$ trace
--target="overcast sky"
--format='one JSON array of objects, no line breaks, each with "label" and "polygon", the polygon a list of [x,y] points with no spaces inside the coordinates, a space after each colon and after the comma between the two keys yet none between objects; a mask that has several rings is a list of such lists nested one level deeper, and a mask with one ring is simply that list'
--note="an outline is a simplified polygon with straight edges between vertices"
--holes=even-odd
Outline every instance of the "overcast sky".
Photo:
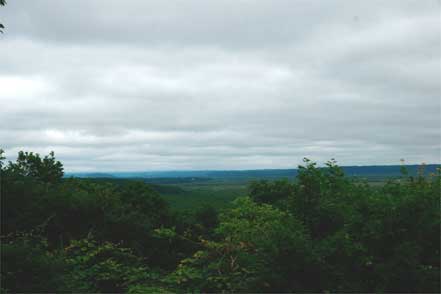
[{"label": "overcast sky", "polygon": [[132,171],[155,170],[288,168],[296,167],[305,156],[322,163],[334,157],[341,165],[398,164],[402,157],[409,163],[439,163],[441,146],[441,2],[437,0],[394,1],[264,0],[181,1],[105,0],[9,0],[7,6],[0,8],[0,20],[7,28],[0,38],[0,146],[12,160],[20,149],[46,154],[53,149],[68,171]]}]

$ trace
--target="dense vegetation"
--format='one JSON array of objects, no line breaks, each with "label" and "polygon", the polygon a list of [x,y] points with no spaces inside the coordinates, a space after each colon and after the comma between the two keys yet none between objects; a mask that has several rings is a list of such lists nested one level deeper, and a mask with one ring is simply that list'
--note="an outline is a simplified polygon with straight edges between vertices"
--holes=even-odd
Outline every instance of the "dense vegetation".
[{"label": "dense vegetation", "polygon": [[188,212],[173,211],[158,192],[158,188],[139,181],[122,181],[114,184],[103,180],[63,178],[63,166],[52,153],[42,158],[37,154],[20,152],[16,162],[1,164],[1,286],[3,292],[126,292],[131,293],[162,292],[429,292],[440,292],[440,173],[425,175],[423,167],[418,176],[408,176],[404,168],[402,178],[389,181],[379,188],[346,176],[333,160],[328,163],[327,168],[321,169],[308,160],[300,167],[296,180],[259,181],[250,184],[248,194],[233,201],[232,206],[219,211],[207,205]]}]

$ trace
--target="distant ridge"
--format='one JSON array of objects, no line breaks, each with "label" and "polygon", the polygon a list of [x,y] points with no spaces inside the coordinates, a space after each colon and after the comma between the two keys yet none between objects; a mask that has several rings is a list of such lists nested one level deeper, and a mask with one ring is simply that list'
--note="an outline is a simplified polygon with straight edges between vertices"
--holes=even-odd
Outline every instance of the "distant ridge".
[{"label": "distant ridge", "polygon": [[[298,169],[259,169],[255,170],[209,170],[187,171],[166,171],[134,172],[117,172],[95,173],[67,173],[65,177],[96,178],[138,178],[147,179],[160,178],[164,179],[171,178],[200,178],[223,179],[264,179],[287,178],[295,177],[298,173]],[[344,166],[342,167],[346,175],[350,176],[369,177],[396,177],[401,175],[401,165],[377,165],[375,166]],[[437,164],[428,164],[424,166],[424,174],[434,173],[441,165]],[[409,175],[416,176],[421,165],[405,165]]]},{"label": "distant ridge", "polygon": [[67,177],[71,177],[88,178],[113,178],[117,177],[112,174],[108,173],[99,173],[95,172],[93,173],[68,173],[64,176]]}]

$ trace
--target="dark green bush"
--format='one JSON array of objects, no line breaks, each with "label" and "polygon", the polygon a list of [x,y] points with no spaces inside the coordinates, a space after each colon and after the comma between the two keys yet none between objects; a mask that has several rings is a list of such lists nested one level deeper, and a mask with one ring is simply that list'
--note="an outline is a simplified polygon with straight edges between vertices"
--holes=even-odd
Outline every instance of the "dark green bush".
[{"label": "dark green bush", "polygon": [[55,292],[64,288],[65,276],[68,271],[68,267],[63,258],[58,252],[52,252],[48,250],[46,241],[38,235],[31,233],[26,233],[13,236],[3,237],[1,245],[1,282],[2,288],[12,293],[28,293]]}]

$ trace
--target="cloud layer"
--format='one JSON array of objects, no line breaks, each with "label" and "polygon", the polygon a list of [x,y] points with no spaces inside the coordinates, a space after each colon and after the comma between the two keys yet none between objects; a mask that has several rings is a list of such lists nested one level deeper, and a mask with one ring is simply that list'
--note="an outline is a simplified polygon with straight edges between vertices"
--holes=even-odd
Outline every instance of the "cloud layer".
[{"label": "cloud layer", "polygon": [[67,171],[124,171],[139,170],[288,168],[295,167],[305,155],[320,162],[335,158],[342,164],[397,164],[402,157],[410,163],[440,163],[441,121],[441,25],[439,1],[208,1],[129,1],[103,0],[85,1],[17,0],[0,9],[0,19],[6,26],[6,33],[0,36],[0,145],[11,159],[19,149],[46,153],[52,149],[64,163]]}]

